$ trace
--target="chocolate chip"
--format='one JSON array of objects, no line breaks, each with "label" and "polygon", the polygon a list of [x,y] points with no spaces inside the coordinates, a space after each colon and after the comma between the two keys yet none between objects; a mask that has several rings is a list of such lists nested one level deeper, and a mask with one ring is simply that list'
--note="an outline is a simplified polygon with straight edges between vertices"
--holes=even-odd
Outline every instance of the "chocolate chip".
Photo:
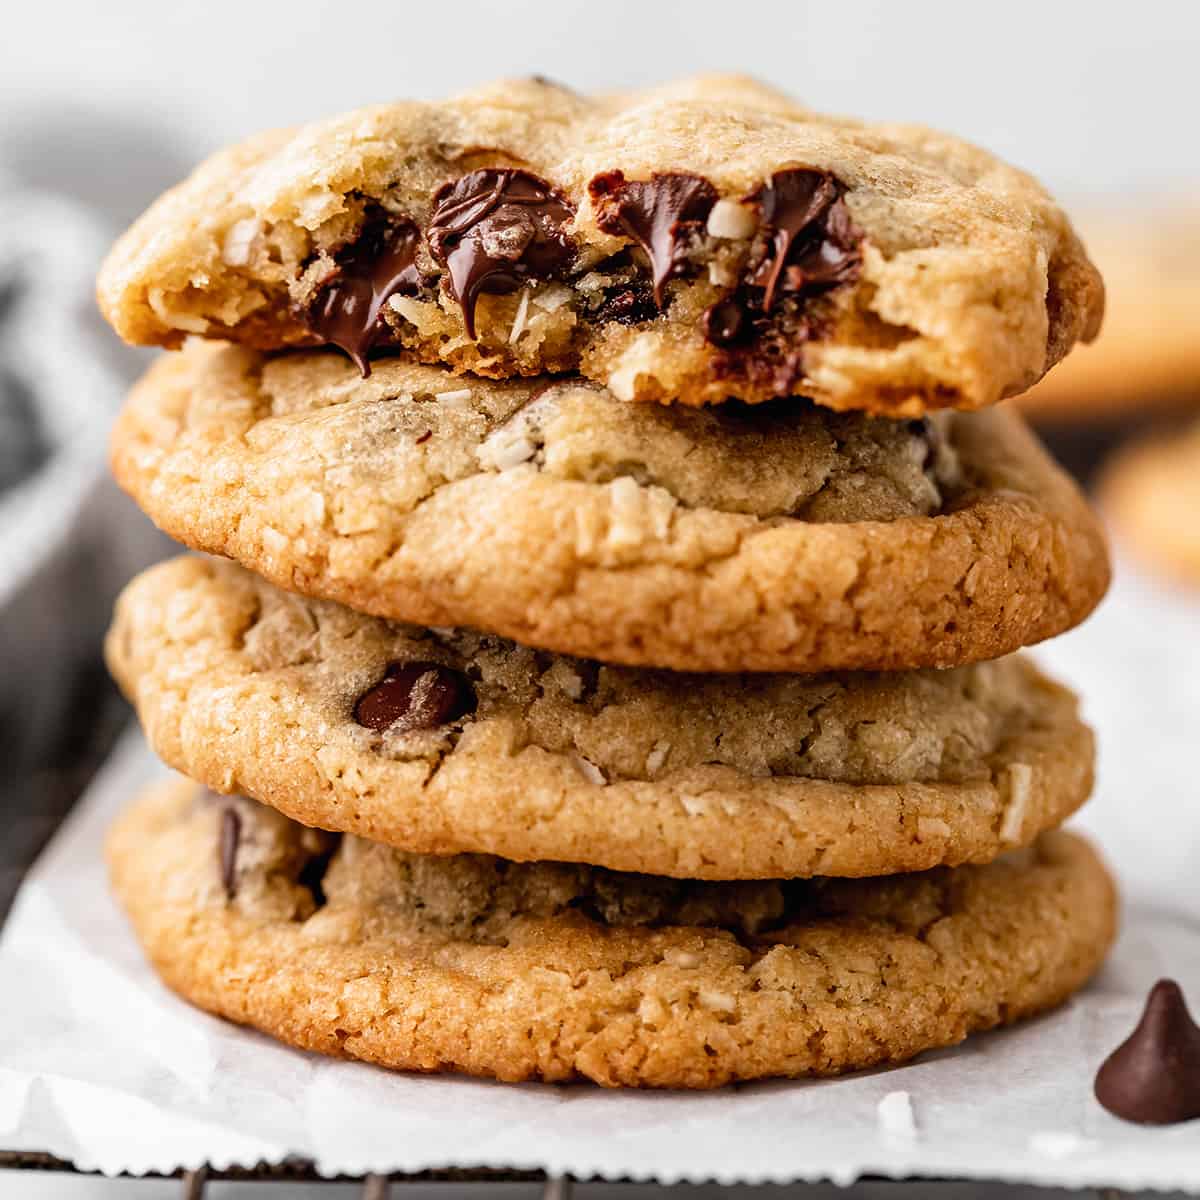
[{"label": "chocolate chip", "polygon": [[774,173],[769,181],[745,199],[759,207],[761,223],[768,240],[746,278],[747,285],[763,288],[762,311],[770,311],[779,290],[803,296],[854,279],[861,265],[861,232],[854,226],[844,202],[844,186],[829,172],[808,168],[791,168]]},{"label": "chocolate chip", "polygon": [[740,342],[748,330],[750,324],[744,305],[734,298],[728,298],[714,304],[707,309],[704,315],[704,331],[706,339],[712,344],[722,348],[727,348]]},{"label": "chocolate chip", "polygon": [[314,854],[305,860],[299,871],[297,882],[309,891],[313,899],[314,906],[319,909],[325,906],[327,899],[323,886],[324,880],[333,857],[341,843],[342,834],[328,834],[330,841],[326,849]]},{"label": "chocolate chip", "polygon": [[638,324],[655,316],[658,310],[652,290],[643,284],[618,286],[606,292],[599,306],[591,314],[591,319],[595,324],[616,323],[626,325]]},{"label": "chocolate chip", "polygon": [[359,725],[375,730],[402,733],[435,728],[452,722],[474,710],[476,706],[474,690],[466,677],[461,673],[434,662],[396,662],[388,666],[382,680],[359,698],[354,709],[354,718]]},{"label": "chocolate chip", "polygon": [[742,288],[726,302],[740,306],[744,324],[737,341],[725,346],[718,346],[711,363],[713,378],[734,380],[755,390],[764,389],[776,396],[791,396],[804,379],[804,344],[814,336],[814,326],[808,318],[793,312],[765,315]]},{"label": "chocolate chip", "polygon": [[450,292],[461,306],[468,335],[475,339],[475,311],[479,294],[511,292],[529,280],[553,279],[564,274],[575,260],[575,248],[566,228],[574,218],[574,208],[545,181],[525,170],[483,168],[446,183],[434,194],[434,209],[426,235],[434,258],[448,269]]},{"label": "chocolate chip", "polygon": [[381,330],[380,319],[384,305],[395,294],[415,294],[422,282],[415,260],[420,237],[418,228],[411,220],[390,214],[377,205],[369,209],[358,238],[334,256],[339,267],[336,276],[322,288],[307,314],[308,327],[326,342],[339,346],[355,361],[364,377],[370,374],[367,356]]},{"label": "chocolate chip", "polygon": [[717,198],[717,192],[707,180],[688,173],[654,173],[649,180],[626,180],[622,171],[614,170],[596,176],[589,182],[589,193],[595,207],[597,225],[605,232],[628,236],[638,243],[650,258],[655,302],[661,310],[663,303],[663,289],[668,279],[681,273],[685,265],[688,245],[700,232]]},{"label": "chocolate chip", "polygon": [[240,815],[233,807],[226,807],[222,810],[219,843],[219,858],[222,881],[227,898],[232,900],[236,891],[236,874],[237,856],[241,838],[242,824]]},{"label": "chocolate chip", "polygon": [[1151,989],[1140,1022],[1129,1038],[1108,1057],[1096,1075],[1094,1090],[1098,1102],[1110,1112],[1128,1121],[1146,1124],[1172,1124],[1200,1118],[1200,1030],[1190,1016],[1181,988],[1175,981],[1163,979]]},{"label": "chocolate chip", "polygon": [[[760,230],[748,266],[736,289],[704,313],[703,331],[707,341],[725,353],[713,357],[712,370],[718,378],[737,379],[752,386],[767,387],[776,395],[785,395],[804,378],[802,344],[823,334],[822,322],[802,307],[805,300],[855,278],[861,266],[861,232],[854,226],[844,202],[844,186],[830,173],[808,168],[793,168],[773,173],[769,182],[744,199],[760,209]],[[787,297],[794,303],[771,312],[779,298]]]}]

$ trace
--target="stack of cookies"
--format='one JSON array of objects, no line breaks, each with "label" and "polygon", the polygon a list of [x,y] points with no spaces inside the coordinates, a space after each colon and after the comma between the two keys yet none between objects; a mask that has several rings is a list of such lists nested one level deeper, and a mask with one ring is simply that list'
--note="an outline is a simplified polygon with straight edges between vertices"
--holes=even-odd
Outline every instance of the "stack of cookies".
[{"label": "stack of cookies", "polygon": [[1055,828],[1089,796],[1094,744],[1070,694],[1013,651],[1081,622],[1108,585],[1105,544],[1081,497],[999,399],[1027,387],[1098,324],[1103,287],[1064,216],[1034,181],[972,146],[925,129],[825,118],[744,79],[700,79],[632,96],[589,98],[537,78],[496,85],[443,104],[400,103],[257,139],[217,156],[154,206],[119,243],[101,275],[101,306],[123,337],[171,348],[134,391],[113,438],[116,476],[157,524],[205,556],[166,562],[132,583],[118,605],[108,657],[158,754],[182,773],[135,801],[108,847],[115,889],[162,979],[197,1005],[306,1048],[406,1069],[628,1085],[704,1087],[765,1076],[825,1075],[895,1061],[1059,1004],[1097,969],[1114,935],[1115,893],[1091,848]]}]

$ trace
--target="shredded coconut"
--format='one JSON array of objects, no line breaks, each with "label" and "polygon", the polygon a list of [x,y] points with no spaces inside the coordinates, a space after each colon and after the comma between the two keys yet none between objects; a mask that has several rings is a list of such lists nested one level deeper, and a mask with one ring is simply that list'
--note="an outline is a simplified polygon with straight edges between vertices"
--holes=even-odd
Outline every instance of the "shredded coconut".
[{"label": "shredded coconut", "polygon": [[516,314],[510,332],[508,340],[508,345],[514,345],[518,340],[527,327],[530,293],[527,287],[522,293]]},{"label": "shredded coconut", "polygon": [[572,761],[576,768],[583,777],[591,783],[598,786],[604,786],[608,783],[603,771],[598,766],[579,754],[572,754]]},{"label": "shredded coconut", "polygon": [[244,266],[249,262],[251,247],[260,230],[257,221],[252,218],[246,218],[236,222],[227,230],[222,247],[222,256],[225,263],[231,266]]},{"label": "shredded coconut", "polygon": [[297,204],[298,218],[298,223],[309,229],[315,229],[324,222],[336,202],[334,198],[322,191],[314,191],[301,199]]},{"label": "shredded coconut", "polygon": [[558,674],[559,685],[571,701],[579,701],[583,694],[584,682],[581,676],[568,665],[563,662],[562,669]]},{"label": "shredded coconut", "polygon": [[537,451],[537,446],[521,428],[502,427],[485,440],[476,450],[476,457],[483,468],[501,471],[513,468],[532,459]]},{"label": "shredded coconut", "polygon": [[715,203],[709,214],[706,227],[707,233],[713,237],[727,239],[742,239],[752,237],[757,227],[757,221],[753,212],[746,206],[736,201],[722,198]]},{"label": "shredded coconut", "polygon": [[1032,1134],[1029,1138],[1028,1144],[1031,1151],[1048,1158],[1061,1160],[1078,1154],[1089,1153],[1098,1148],[1099,1142],[1068,1131],[1043,1131]]},{"label": "shredded coconut", "polygon": [[708,264],[708,277],[710,282],[719,287],[733,287],[737,281],[737,274],[730,265],[713,258]]},{"label": "shredded coconut", "polygon": [[637,1015],[642,1022],[653,1027],[657,1027],[663,1024],[669,1013],[666,1007],[658,997],[648,994],[643,996],[638,1006]]},{"label": "shredded coconut", "polygon": [[1025,763],[1012,763],[1008,769],[1009,787],[1009,796],[999,833],[1001,841],[1005,843],[1014,844],[1020,840],[1028,805],[1032,779],[1032,767]]},{"label": "shredded coconut", "polygon": [[653,746],[646,759],[645,769],[648,775],[654,775],[662,768],[666,761],[671,748],[670,743],[660,740]]},{"label": "shredded coconut", "polygon": [[885,1140],[897,1142],[914,1142],[917,1137],[917,1129],[909,1091],[898,1090],[887,1093],[877,1104],[877,1113],[879,1128]]},{"label": "shredded coconut", "polygon": [[571,289],[561,284],[550,284],[539,290],[533,297],[534,304],[539,308],[548,312],[555,312],[572,299]]},{"label": "shredded coconut", "polygon": [[261,540],[265,549],[272,554],[281,554],[289,545],[288,539],[282,533],[270,526],[264,526],[261,535]]},{"label": "shredded coconut", "polygon": [[195,334],[204,334],[208,328],[208,321],[204,318],[172,309],[166,302],[163,288],[150,288],[147,293],[147,301],[154,312],[167,327]]},{"label": "shredded coconut", "polygon": [[612,510],[608,539],[610,546],[618,547],[639,545],[644,539],[644,516],[641,490],[635,480],[628,476],[620,476],[612,481],[609,486]]},{"label": "shredded coconut", "polygon": [[941,819],[928,817],[920,817],[917,822],[917,830],[920,838],[942,838],[950,836],[952,831],[950,825]]},{"label": "shredded coconut", "polygon": [[472,391],[468,389],[458,389],[433,394],[433,399],[441,405],[452,408],[461,408],[466,406],[472,398]]},{"label": "shredded coconut", "polygon": [[632,401],[636,394],[636,383],[641,376],[653,376],[658,360],[656,351],[657,341],[654,335],[639,335],[630,345],[620,357],[619,364],[610,373],[608,384],[610,391],[623,401]]}]

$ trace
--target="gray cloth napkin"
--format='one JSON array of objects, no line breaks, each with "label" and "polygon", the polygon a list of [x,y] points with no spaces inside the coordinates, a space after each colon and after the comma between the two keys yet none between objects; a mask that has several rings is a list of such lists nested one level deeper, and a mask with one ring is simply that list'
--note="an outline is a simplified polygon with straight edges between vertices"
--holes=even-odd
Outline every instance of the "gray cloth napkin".
[{"label": "gray cloth napkin", "polygon": [[162,552],[162,541],[119,497],[106,475],[107,431],[132,374],[129,361],[98,315],[93,297],[96,268],[111,238],[104,219],[69,197],[28,186],[6,171],[0,156],[0,739],[11,786],[22,769],[54,767],[68,702],[80,670],[98,661],[100,641],[117,588],[133,571]]}]

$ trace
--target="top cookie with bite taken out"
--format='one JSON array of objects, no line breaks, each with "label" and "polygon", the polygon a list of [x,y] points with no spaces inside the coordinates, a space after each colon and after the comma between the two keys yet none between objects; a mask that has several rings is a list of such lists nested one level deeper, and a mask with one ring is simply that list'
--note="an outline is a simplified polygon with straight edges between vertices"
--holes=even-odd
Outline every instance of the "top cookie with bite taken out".
[{"label": "top cookie with bite taken out", "polygon": [[1103,306],[1102,282],[1062,211],[1032,177],[955,138],[912,125],[874,124],[816,114],[765,86],[740,78],[702,77],[636,93],[587,97],[541,79],[500,82],[443,102],[386,104],[292,130],[267,133],[216,155],[159,200],[118,242],[100,274],[100,307],[129,342],[175,346],[192,333],[269,349],[338,345],[368,371],[372,354],[391,350],[493,379],[577,370],[623,399],[696,404],[805,395],[826,406],[906,417],[941,407],[978,408],[1029,388],[1077,342],[1096,335]]}]

